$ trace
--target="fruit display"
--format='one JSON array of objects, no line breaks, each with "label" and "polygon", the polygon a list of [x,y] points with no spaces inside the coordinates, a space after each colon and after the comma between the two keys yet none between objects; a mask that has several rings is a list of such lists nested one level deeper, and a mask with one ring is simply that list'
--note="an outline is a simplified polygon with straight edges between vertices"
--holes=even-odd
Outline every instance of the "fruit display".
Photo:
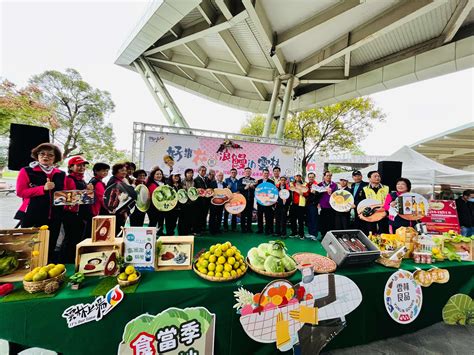
[{"label": "fruit display", "polygon": [[194,271],[201,277],[211,281],[226,281],[236,279],[244,275],[247,269],[247,266],[240,251],[228,241],[222,244],[218,243],[211,246],[208,251],[203,252],[195,263],[194,266]]},{"label": "fruit display", "polygon": [[305,290],[305,287],[299,285],[294,287],[279,280],[276,280],[276,283],[265,289],[260,293],[254,294],[240,287],[237,291],[233,292],[237,302],[234,306],[241,315],[244,316],[249,314],[269,311],[299,303],[305,301],[309,301],[313,299],[313,295]]},{"label": "fruit display", "polygon": [[247,257],[250,267],[256,272],[267,276],[282,277],[289,276],[295,272],[297,268],[297,264],[293,258],[286,254],[286,247],[284,242],[279,240],[275,241],[271,241],[267,243],[263,243],[249,250]]},{"label": "fruit display", "polygon": [[19,266],[18,255],[16,252],[7,250],[0,250],[0,276],[1,276],[13,273],[18,267]]},{"label": "fruit display", "polygon": [[120,273],[117,278],[118,282],[121,286],[125,286],[132,285],[138,282],[140,278],[141,274],[137,271],[133,265],[129,265],[125,268],[124,272]]},{"label": "fruit display", "polygon": [[48,264],[47,266],[39,267],[35,268],[24,276],[23,280],[27,282],[34,282],[43,281],[49,279],[55,278],[62,274],[65,270],[65,265],[61,264]]}]

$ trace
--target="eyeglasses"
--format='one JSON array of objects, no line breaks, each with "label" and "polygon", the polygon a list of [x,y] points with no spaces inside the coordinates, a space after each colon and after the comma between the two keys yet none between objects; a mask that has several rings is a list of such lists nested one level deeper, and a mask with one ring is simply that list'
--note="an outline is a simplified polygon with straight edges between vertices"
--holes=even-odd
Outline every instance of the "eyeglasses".
[{"label": "eyeglasses", "polygon": [[55,154],[53,153],[40,152],[38,155],[38,156],[51,158],[55,157]]}]

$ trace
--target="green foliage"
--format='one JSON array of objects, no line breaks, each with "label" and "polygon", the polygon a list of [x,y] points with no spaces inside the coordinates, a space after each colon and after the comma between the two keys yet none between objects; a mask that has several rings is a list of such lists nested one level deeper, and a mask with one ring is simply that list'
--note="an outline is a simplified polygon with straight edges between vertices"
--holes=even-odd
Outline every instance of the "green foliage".
[{"label": "green foliage", "polygon": [[[300,112],[288,119],[285,127],[284,138],[296,140],[301,142],[303,151],[302,168],[303,174],[307,164],[315,154],[334,153],[357,149],[359,143],[372,129],[374,125],[384,120],[385,116],[380,109],[376,108],[371,98],[356,98],[328,106]],[[262,135],[265,118],[264,116],[256,116],[247,120],[245,126],[241,128],[241,133],[256,135]],[[272,123],[276,127],[276,120]]]},{"label": "green foliage", "polygon": [[75,69],[67,69],[65,73],[53,70],[46,71],[41,74],[33,76],[30,80],[30,84],[38,87],[41,91],[41,103],[53,107],[58,121],[58,127],[51,126],[52,132],[52,141],[62,147],[64,158],[77,154],[81,154],[93,161],[102,160],[112,162],[123,158],[124,154],[114,148],[115,139],[111,125],[105,122],[105,118],[114,111],[114,105],[109,92],[94,88],[82,79],[81,75]]}]

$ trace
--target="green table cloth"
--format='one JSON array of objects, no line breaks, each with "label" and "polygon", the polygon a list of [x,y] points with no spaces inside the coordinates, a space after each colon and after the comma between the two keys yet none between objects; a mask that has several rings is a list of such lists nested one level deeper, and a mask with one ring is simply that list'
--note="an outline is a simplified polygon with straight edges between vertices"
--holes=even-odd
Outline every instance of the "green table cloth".
[{"label": "green table cloth", "polygon": [[[213,283],[200,278],[191,271],[176,271],[144,273],[139,286],[135,293],[126,294],[122,303],[100,321],[92,322],[69,329],[65,319],[60,316],[66,308],[77,303],[91,303],[94,298],[90,293],[100,281],[98,277],[87,278],[80,290],[75,291],[65,288],[54,297],[13,302],[0,302],[0,338],[28,346],[37,346],[66,354],[116,354],[126,323],[143,313],[156,314],[172,306],[182,308],[201,305],[216,314],[216,331],[215,344],[216,354],[273,354],[277,351],[274,344],[261,344],[250,339],[240,325],[239,316],[232,307],[235,303],[233,292],[241,286],[253,292],[259,292],[271,279],[255,274],[250,270],[242,278],[231,282]],[[395,270],[376,264],[339,270],[335,273],[347,276],[357,284],[364,296],[360,306],[346,317],[348,326],[328,344],[327,349],[352,346],[416,331],[441,320],[441,310],[451,296],[457,293],[473,294],[474,278],[474,262],[442,262],[434,265],[450,270],[450,281],[446,284],[435,284],[423,290],[423,306],[420,314],[415,321],[407,325],[401,325],[391,319],[385,309],[383,298],[384,287],[388,278]],[[197,237],[195,243],[195,253],[215,243],[229,241],[245,254],[252,247],[273,238],[263,236],[235,233],[216,236]],[[326,254],[319,242],[285,239],[290,254],[304,251]],[[411,261],[404,261],[401,268],[412,271],[417,267],[428,269],[430,265],[415,264]],[[298,283],[302,275],[298,272],[289,279],[294,283]],[[72,273],[72,265],[68,270]]]}]

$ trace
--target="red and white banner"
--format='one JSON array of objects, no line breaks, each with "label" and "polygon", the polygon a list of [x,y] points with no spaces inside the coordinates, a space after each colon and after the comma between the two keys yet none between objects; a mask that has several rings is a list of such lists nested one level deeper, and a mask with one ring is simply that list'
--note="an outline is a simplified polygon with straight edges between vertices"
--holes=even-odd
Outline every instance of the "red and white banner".
[{"label": "red and white banner", "polygon": [[429,208],[426,216],[420,221],[426,223],[428,232],[434,234],[441,234],[450,230],[454,230],[455,232],[460,233],[460,228],[456,206],[455,201],[453,200],[433,200],[429,202]]}]

